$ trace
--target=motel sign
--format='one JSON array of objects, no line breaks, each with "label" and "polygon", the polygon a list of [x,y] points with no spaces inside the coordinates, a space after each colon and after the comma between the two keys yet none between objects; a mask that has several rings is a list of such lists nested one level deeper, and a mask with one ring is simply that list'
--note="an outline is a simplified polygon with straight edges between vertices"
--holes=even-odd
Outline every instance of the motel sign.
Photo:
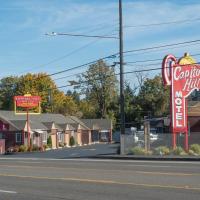
[{"label": "motel sign", "polygon": [[200,65],[196,63],[192,57],[187,54],[185,56],[178,60],[172,55],[168,55],[164,58],[162,66],[162,74],[164,85],[170,86],[171,118],[171,130],[173,135],[172,142],[173,148],[176,148],[176,138],[177,134],[182,133],[185,135],[185,149],[188,150],[188,134],[187,111],[187,97],[196,89],[200,89]]}]

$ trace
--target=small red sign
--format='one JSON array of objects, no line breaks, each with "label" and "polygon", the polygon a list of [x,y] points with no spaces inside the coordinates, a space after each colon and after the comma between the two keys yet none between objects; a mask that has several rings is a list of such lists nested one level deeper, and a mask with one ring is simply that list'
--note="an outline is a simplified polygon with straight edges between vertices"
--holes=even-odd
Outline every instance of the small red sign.
[{"label": "small red sign", "polygon": [[36,107],[38,106],[40,101],[41,101],[41,97],[39,96],[15,96],[14,99],[16,103],[17,108],[18,107],[29,108]]}]

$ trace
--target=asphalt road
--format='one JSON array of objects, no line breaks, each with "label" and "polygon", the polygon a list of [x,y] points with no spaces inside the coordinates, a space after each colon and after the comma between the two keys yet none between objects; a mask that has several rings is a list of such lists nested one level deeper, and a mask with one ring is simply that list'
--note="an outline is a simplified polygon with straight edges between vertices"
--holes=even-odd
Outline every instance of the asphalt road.
[{"label": "asphalt road", "polygon": [[35,159],[21,158],[17,158],[0,158],[0,200],[28,200],[55,200],[59,199],[74,200],[127,200],[173,200],[196,200],[200,199],[200,162],[194,162],[142,161],[97,160],[87,159],[45,159],[41,158]]}]

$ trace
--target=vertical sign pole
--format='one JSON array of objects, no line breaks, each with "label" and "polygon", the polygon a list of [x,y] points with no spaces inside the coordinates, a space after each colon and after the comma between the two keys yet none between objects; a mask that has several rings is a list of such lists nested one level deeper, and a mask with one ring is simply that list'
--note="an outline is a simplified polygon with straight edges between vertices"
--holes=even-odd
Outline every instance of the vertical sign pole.
[{"label": "vertical sign pole", "polygon": [[27,129],[28,143],[28,148],[31,148],[30,140],[30,136],[29,125],[29,109],[27,106]]},{"label": "vertical sign pole", "polygon": [[123,30],[122,13],[122,0],[119,0],[119,46],[120,64],[120,114],[121,118],[120,129],[121,129],[120,150],[121,152],[119,153],[124,154],[125,152],[125,121],[124,104],[124,75],[123,58]]}]

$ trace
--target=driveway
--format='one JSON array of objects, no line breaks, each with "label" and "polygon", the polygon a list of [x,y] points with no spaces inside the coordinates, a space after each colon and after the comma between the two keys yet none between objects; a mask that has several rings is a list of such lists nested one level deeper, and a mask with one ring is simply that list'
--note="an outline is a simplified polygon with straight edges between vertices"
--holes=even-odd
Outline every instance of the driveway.
[{"label": "driveway", "polygon": [[55,158],[59,159],[76,158],[86,158],[93,157],[99,155],[112,155],[117,153],[117,151],[119,144],[95,144],[93,145],[83,146],[68,148],[67,147],[65,148],[53,150],[51,150],[43,152],[32,152],[20,153],[16,153],[8,155],[2,155],[2,157],[11,157],[30,158]]}]

